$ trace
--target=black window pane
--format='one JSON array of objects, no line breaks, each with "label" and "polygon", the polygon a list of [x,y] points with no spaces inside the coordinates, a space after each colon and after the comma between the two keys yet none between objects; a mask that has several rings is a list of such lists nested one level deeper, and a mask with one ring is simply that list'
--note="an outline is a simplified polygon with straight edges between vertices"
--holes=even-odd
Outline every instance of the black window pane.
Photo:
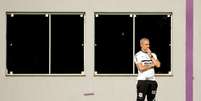
[{"label": "black window pane", "polygon": [[82,16],[78,15],[51,15],[51,73],[81,73],[84,69],[84,52],[83,44],[84,26],[84,19]]},{"label": "black window pane", "polygon": [[12,72],[16,74],[21,73],[19,74],[36,73],[48,73],[49,69],[49,31],[48,27],[49,25],[48,21],[48,17],[45,17],[45,15],[16,15],[12,16],[9,14],[7,14],[7,65],[8,73]]},{"label": "black window pane", "polygon": [[132,74],[133,72],[133,18],[128,15],[99,15],[99,16],[95,18],[95,45],[96,43],[95,50],[95,71],[99,74]]},{"label": "black window pane", "polygon": [[[136,43],[135,52],[137,52],[140,50],[140,46],[139,42],[142,37],[146,37],[150,39],[150,47],[153,52],[156,53],[157,56],[161,63],[161,67],[159,69],[155,69],[156,73],[169,73],[167,72],[171,71],[171,64],[170,66],[171,60],[171,48],[170,44],[171,40],[171,17],[167,15],[137,15],[135,19],[135,45]],[[137,73],[137,68],[135,68],[135,73]]]}]

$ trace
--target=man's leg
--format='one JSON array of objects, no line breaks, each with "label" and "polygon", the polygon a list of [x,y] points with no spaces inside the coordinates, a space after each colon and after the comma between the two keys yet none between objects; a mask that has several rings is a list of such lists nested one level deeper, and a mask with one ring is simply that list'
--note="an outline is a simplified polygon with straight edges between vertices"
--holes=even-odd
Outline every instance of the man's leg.
[{"label": "man's leg", "polygon": [[148,81],[148,84],[149,88],[148,86],[147,99],[149,101],[155,101],[155,98],[158,85],[156,81]]},{"label": "man's leg", "polygon": [[146,81],[142,80],[138,80],[137,87],[137,101],[144,101],[147,91],[147,86]]}]

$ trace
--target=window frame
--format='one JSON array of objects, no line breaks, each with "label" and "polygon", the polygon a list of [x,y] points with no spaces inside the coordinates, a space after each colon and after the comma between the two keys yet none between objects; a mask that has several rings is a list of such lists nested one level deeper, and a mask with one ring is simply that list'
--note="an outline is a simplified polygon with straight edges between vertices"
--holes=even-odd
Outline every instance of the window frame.
[{"label": "window frame", "polygon": [[[83,57],[85,57],[84,52],[84,40],[85,30],[84,32],[85,28],[85,12],[18,12],[8,11],[5,13],[6,17],[6,26],[8,22],[7,21],[7,17],[9,14],[12,18],[13,17],[16,15],[43,15],[48,18],[49,26],[48,24],[49,30],[49,47],[48,45],[49,49],[49,72],[47,73],[40,73],[42,74],[34,73],[17,73],[17,74],[12,72],[12,71],[8,73],[8,70],[7,65],[6,63],[5,75],[8,76],[85,76],[85,64],[83,64],[83,71],[80,72],[82,73],[61,73],[63,74],[57,73],[59,74],[55,73],[51,73],[51,15],[80,15],[80,17],[83,17],[83,45],[82,43],[83,49]],[[8,42],[7,37],[6,39],[6,45]],[[6,32],[6,38],[7,36],[7,30]],[[7,60],[7,54],[6,56],[6,62]],[[7,49],[6,50],[6,55],[7,53]],[[83,63],[85,63],[84,61],[83,59]],[[8,27],[7,25],[6,28]],[[7,47],[7,45],[5,46]]]},{"label": "window frame", "polygon": [[[170,46],[171,44],[170,51],[170,71],[167,73],[156,73],[155,76],[158,77],[158,76],[161,77],[172,77],[173,75],[173,53],[174,55],[173,50],[174,45],[173,42],[173,33],[172,35],[173,31],[172,29],[173,23],[173,13],[171,12],[94,12],[94,22],[95,22],[95,18],[99,16],[100,15],[130,15],[130,17],[133,17],[133,55],[132,53],[133,57],[134,58],[135,50],[136,43],[135,42],[135,17],[139,15],[168,15],[166,16],[171,17],[170,22]],[[122,76],[136,76],[139,74],[135,73],[135,65],[134,65],[133,66],[133,73],[131,74],[107,74],[103,73],[105,74],[98,73],[95,69],[95,65],[94,65],[94,76]],[[96,47],[95,39],[95,35],[94,38],[94,47]],[[134,63],[134,59],[133,58],[133,64],[135,64]],[[94,30],[95,28],[95,23],[94,24]],[[94,55],[94,58],[95,59],[95,53]],[[96,60],[94,60],[94,64],[95,64],[95,61]],[[95,31],[94,32],[95,34]]]},{"label": "window frame", "polygon": [[[171,44],[170,53],[171,51],[170,58],[170,66],[171,71],[169,73],[163,74],[155,74],[156,76],[169,77],[173,76],[173,70],[174,68],[172,64],[173,64],[173,50],[174,46],[173,37],[173,17],[174,17],[172,12],[94,12],[94,23],[95,21],[95,17],[99,15],[126,15],[128,14],[133,17],[134,20],[135,16],[140,15],[164,15],[171,16],[171,28],[170,35],[171,41],[170,39]],[[45,74],[22,74],[8,73],[7,69],[7,65],[5,72],[6,76],[85,76],[85,63],[84,61],[83,68],[84,66],[84,71],[83,71],[79,74],[51,74],[53,73]],[[77,14],[82,16],[85,17],[85,16],[85,12],[12,12],[8,11],[10,12],[6,12],[6,15],[9,14],[11,14],[12,17],[12,14],[45,14],[43,15],[48,16],[52,14],[66,14],[73,15]],[[99,73],[95,71],[95,65],[94,67],[94,76],[137,76],[137,75],[134,70],[134,64],[133,67],[133,73],[131,74],[99,74]],[[134,43],[135,35],[135,24],[133,24],[133,42],[133,49],[135,52],[135,41]],[[84,19],[84,30],[83,34],[84,33],[83,37],[85,37],[85,18]],[[85,44],[85,40],[83,40],[83,51],[86,49],[84,49]],[[94,43],[93,47],[94,49],[96,45],[95,42],[95,36],[94,37]],[[95,54],[93,54],[94,58],[94,60],[92,60],[94,63],[95,64]],[[48,53],[50,54],[49,61],[50,61],[51,56],[51,52]],[[50,41],[49,45],[51,46],[51,39],[48,41]],[[51,31],[51,29],[50,28],[49,29],[49,35]],[[6,25],[7,23],[7,16],[6,18]],[[94,24],[94,28],[95,30],[95,22]],[[51,21],[51,18],[49,17],[50,20],[48,21]],[[84,54],[83,53],[85,59],[85,52]],[[94,30],[94,36],[95,34],[95,32]],[[49,38],[51,38],[50,35],[49,36]],[[7,55],[7,51],[6,49],[6,53]],[[51,28],[50,24],[49,25]],[[7,36],[7,31],[6,34]],[[7,39],[6,42],[7,44]],[[51,50],[50,48],[49,51]],[[132,22],[134,23],[136,22]],[[133,53],[135,53],[134,51]],[[6,46],[7,48],[7,45]],[[133,55],[134,57],[134,54]]]}]

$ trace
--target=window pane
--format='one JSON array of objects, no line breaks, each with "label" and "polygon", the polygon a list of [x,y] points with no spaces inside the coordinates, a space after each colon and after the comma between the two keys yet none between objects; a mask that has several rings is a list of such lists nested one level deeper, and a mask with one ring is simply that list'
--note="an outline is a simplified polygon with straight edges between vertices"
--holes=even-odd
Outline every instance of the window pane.
[{"label": "window pane", "polygon": [[48,17],[45,17],[45,15],[26,15],[21,14],[12,16],[9,14],[7,14],[7,65],[8,73],[12,72],[17,74],[18,73],[22,74],[33,73],[48,73],[49,69],[49,32],[48,25],[49,25],[48,21]]},{"label": "window pane", "polygon": [[51,15],[51,73],[81,73],[84,69],[84,53],[83,43],[84,27],[84,19],[82,16],[78,15]]},{"label": "window pane", "polygon": [[95,71],[99,74],[132,74],[133,72],[133,18],[128,15],[99,15],[99,16],[95,18],[95,45],[96,43],[95,50]]},{"label": "window pane", "polygon": [[[169,73],[167,72],[171,71],[171,64],[170,66],[171,60],[171,45],[170,47],[171,41],[171,17],[167,15],[137,15],[135,19],[135,52],[137,52],[140,50],[140,46],[139,42],[142,37],[146,37],[150,39],[150,48],[152,51],[152,52],[156,53],[157,56],[161,63],[161,67],[159,69],[155,69],[156,73]],[[135,73],[137,73],[137,68],[135,68]]]}]

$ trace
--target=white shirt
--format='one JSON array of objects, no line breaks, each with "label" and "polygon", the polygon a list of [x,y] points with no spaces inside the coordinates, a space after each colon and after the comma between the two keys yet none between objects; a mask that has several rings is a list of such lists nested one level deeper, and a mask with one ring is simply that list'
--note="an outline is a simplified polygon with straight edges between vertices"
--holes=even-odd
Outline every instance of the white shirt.
[{"label": "white shirt", "polygon": [[[136,64],[141,63],[143,64],[141,65],[147,64],[151,64],[152,62],[151,58],[148,56],[148,54],[142,51],[139,51],[134,57],[134,61]],[[154,68],[152,68],[146,71],[142,72],[141,73],[138,69],[138,75],[137,80],[155,80],[155,73]],[[153,57],[153,58],[157,59],[157,58],[156,54],[152,53],[151,53]]]}]

